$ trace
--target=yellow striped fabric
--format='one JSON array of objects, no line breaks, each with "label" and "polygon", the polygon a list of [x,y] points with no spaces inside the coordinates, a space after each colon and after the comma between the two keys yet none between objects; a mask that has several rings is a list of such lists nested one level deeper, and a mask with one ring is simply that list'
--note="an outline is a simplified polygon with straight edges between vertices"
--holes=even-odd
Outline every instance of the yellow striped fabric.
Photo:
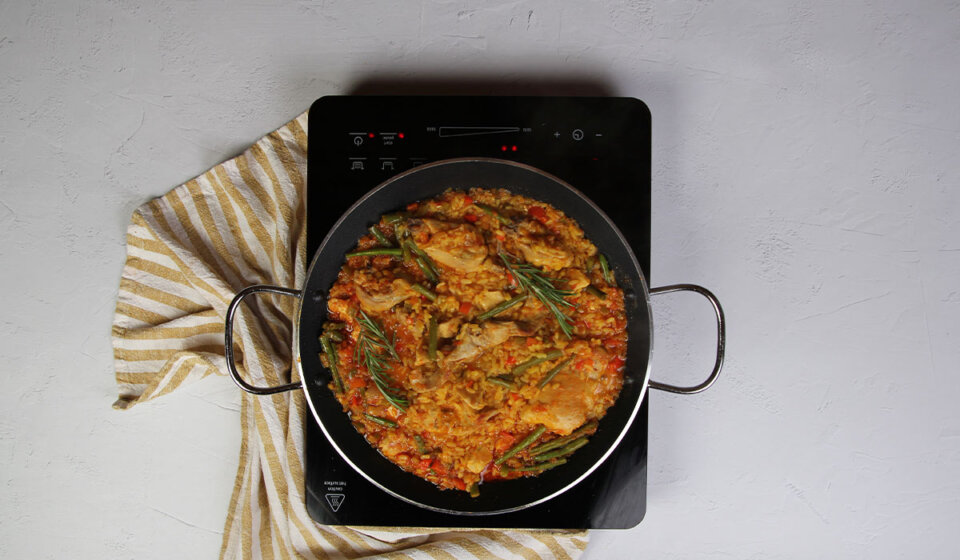
[{"label": "yellow striped fabric", "polygon": [[[127,259],[123,270],[112,332],[119,397],[114,406],[122,409],[160,396],[210,374],[226,374],[223,337],[225,311],[233,296],[245,286],[260,283],[299,288],[305,280],[305,188],[307,141],[306,112],[260,140],[241,155],[218,166],[135,210],[127,232]],[[505,530],[462,531],[373,527],[355,528],[317,525],[308,515],[304,504],[303,433],[306,405],[301,391],[263,397],[243,394],[240,418],[243,429],[239,465],[221,547],[221,558],[281,558],[504,559],[573,559],[579,557],[588,542],[586,532],[548,532]],[[294,299],[270,296],[250,299],[235,319],[238,363],[245,378],[257,385],[277,385],[291,368],[290,339]]]}]

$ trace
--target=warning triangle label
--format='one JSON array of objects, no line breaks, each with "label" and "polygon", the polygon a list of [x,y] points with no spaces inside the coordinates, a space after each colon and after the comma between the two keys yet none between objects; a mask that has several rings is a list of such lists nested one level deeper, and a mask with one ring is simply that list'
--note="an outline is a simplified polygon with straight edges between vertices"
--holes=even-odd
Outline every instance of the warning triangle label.
[{"label": "warning triangle label", "polygon": [[333,512],[337,512],[343,504],[345,498],[345,494],[329,493],[324,495]]}]

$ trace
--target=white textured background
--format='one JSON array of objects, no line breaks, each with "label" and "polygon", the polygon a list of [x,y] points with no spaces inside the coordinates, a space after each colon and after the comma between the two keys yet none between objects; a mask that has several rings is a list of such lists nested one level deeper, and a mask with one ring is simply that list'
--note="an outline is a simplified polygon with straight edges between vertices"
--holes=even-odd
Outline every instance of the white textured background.
[{"label": "white textured background", "polygon": [[[635,530],[594,533],[586,558],[952,558],[960,554],[960,346],[957,339],[960,314],[960,9],[957,2],[508,2],[477,10],[465,2],[176,2],[172,1],[0,1],[0,382],[0,556],[10,558],[210,558],[217,554],[239,446],[238,392],[226,378],[213,379],[128,412],[115,412],[109,333],[129,214],[137,205],[233,155],[325,94],[349,92],[358,82],[381,75],[482,77],[524,87],[548,80],[588,81],[645,101],[653,112],[653,285],[685,281],[707,284],[722,299],[729,317],[729,357],[723,377],[709,393],[688,398],[657,394],[652,397],[648,517]],[[708,307],[691,295],[656,299],[657,344],[654,368],[660,379],[693,380],[709,368],[713,342]]]}]

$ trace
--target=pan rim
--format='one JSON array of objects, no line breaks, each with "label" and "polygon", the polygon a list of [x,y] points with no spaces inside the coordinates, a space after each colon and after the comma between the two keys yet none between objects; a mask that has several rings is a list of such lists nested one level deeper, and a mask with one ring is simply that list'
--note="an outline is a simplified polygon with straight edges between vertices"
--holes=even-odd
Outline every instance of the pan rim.
[{"label": "pan rim", "polygon": [[[377,193],[409,175],[437,167],[467,163],[487,163],[511,166],[541,175],[567,188],[602,217],[628,252],[632,265],[638,273],[648,324],[648,347],[642,385],[627,421],[623,423],[619,433],[600,458],[573,480],[559,489],[539,499],[516,506],[495,510],[474,512],[451,509],[425,504],[402,494],[380,483],[356,464],[331,435],[318,413],[309,389],[304,385],[303,390],[312,415],[327,440],[342,459],[356,472],[376,487],[390,495],[405,502],[430,511],[461,516],[485,516],[505,514],[529,508],[550,500],[564,493],[580,483],[602,465],[618,447],[633,424],[649,388],[653,347],[653,322],[649,286],[632,248],[620,230],[604,211],[582,192],[562,179],[534,166],[504,159],[483,157],[461,157],[441,160],[424,164],[398,174],[382,182],[355,201],[328,230],[313,256],[304,278],[304,287],[312,276],[313,270],[330,238],[353,211]],[[301,297],[298,305],[292,328],[294,362],[301,381],[305,381],[301,351],[300,324],[304,306],[309,298]]]}]

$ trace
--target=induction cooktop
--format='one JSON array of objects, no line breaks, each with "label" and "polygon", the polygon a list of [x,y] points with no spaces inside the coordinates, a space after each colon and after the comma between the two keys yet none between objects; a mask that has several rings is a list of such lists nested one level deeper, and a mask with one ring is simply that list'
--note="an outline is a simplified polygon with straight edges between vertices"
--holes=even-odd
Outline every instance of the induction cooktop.
[{"label": "induction cooktop", "polygon": [[[650,273],[650,116],[645,104],[634,98],[592,97],[328,96],[315,101],[309,112],[307,211],[307,255],[314,254],[331,226],[361,196],[390,177],[425,163],[459,157],[499,158],[532,165],[568,182],[596,202],[614,221],[630,243],[647,279]],[[319,523],[333,525],[586,529],[591,528],[631,528],[644,518],[646,507],[648,395],[622,442],[599,468],[573,488],[539,505],[511,513],[480,516],[462,516],[429,511],[400,500],[377,488],[349,466],[328,442],[311,414],[305,419],[305,471],[306,505],[311,517]]]}]

